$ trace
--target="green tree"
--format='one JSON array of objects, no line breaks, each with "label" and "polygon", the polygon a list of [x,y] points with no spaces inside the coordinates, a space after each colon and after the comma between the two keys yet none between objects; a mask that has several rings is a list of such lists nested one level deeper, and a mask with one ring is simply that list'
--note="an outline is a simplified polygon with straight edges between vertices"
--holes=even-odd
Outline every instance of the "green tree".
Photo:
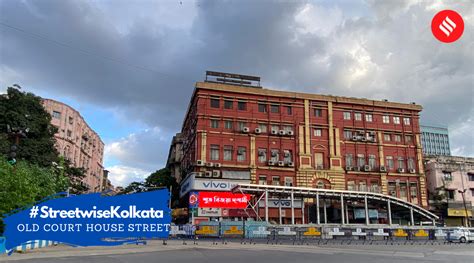
[{"label": "green tree", "polygon": [[52,162],[58,162],[58,152],[54,146],[55,142],[54,134],[58,131],[51,123],[51,116],[44,108],[40,98],[32,93],[27,93],[13,87],[9,87],[6,94],[0,96],[0,154],[9,154],[10,145],[13,143],[13,138],[9,138],[8,127],[27,130],[26,138],[21,138],[17,153],[17,160],[25,160],[31,163],[36,164],[42,167],[51,167]]},{"label": "green tree", "polygon": [[39,165],[29,163],[25,161],[19,161],[16,165],[15,170],[10,164],[6,163],[6,159],[0,156],[0,233],[3,232],[1,218],[3,218],[3,214],[11,212],[13,210],[24,207],[42,199],[55,193],[65,191],[68,185],[68,179],[55,171],[53,168],[40,167]]},{"label": "green tree", "polygon": [[147,190],[147,189],[142,182],[132,182],[122,190],[119,194],[128,194],[135,193],[146,192]]}]

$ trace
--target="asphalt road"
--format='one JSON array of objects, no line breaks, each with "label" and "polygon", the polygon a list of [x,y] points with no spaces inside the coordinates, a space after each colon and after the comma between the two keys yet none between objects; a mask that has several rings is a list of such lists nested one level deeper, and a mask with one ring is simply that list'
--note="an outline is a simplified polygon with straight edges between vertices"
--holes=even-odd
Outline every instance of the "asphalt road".
[{"label": "asphalt road", "polygon": [[206,242],[201,242],[197,245],[192,244],[184,245],[177,243],[169,243],[166,247],[157,242],[144,246],[125,246],[109,248],[71,248],[65,247],[61,249],[55,248],[15,255],[9,257],[1,256],[0,261],[17,262],[53,263],[61,262],[74,263],[92,262],[119,263],[131,262],[135,263],[158,262],[223,263],[245,262],[250,263],[256,262],[260,263],[267,262],[275,263],[312,262],[362,262],[366,263],[375,262],[464,262],[474,262],[474,245],[440,246],[409,245],[403,246],[336,246],[302,246],[280,245],[242,245],[238,243],[220,244],[216,245]]}]

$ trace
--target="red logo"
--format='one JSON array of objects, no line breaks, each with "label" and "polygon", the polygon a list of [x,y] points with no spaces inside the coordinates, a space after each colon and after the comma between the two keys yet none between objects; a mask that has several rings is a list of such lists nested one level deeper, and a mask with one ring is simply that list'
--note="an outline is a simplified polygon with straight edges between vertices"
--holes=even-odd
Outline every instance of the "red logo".
[{"label": "red logo", "polygon": [[457,40],[462,36],[464,29],[464,22],[461,16],[456,12],[452,10],[444,10],[439,12],[433,17],[431,25],[432,32],[435,37],[440,41],[445,43],[449,43],[453,42]]}]

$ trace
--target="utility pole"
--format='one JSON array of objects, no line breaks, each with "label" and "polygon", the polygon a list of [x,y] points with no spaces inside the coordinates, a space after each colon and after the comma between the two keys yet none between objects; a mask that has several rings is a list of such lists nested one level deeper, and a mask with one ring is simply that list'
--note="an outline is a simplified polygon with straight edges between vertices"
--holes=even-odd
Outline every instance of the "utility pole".
[{"label": "utility pole", "polygon": [[465,200],[465,193],[467,189],[463,189],[465,190],[458,190],[459,193],[461,193],[463,201],[463,203],[465,211],[465,216],[466,222],[465,226],[468,227],[470,227],[469,216],[468,217],[468,212]]}]

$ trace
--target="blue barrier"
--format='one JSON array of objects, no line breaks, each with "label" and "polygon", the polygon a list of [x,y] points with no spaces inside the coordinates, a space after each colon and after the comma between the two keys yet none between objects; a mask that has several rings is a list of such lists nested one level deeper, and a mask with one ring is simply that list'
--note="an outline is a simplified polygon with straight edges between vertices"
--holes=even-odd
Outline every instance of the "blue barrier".
[{"label": "blue barrier", "polygon": [[2,254],[6,252],[5,246],[6,240],[4,237],[0,237],[0,254]]}]

